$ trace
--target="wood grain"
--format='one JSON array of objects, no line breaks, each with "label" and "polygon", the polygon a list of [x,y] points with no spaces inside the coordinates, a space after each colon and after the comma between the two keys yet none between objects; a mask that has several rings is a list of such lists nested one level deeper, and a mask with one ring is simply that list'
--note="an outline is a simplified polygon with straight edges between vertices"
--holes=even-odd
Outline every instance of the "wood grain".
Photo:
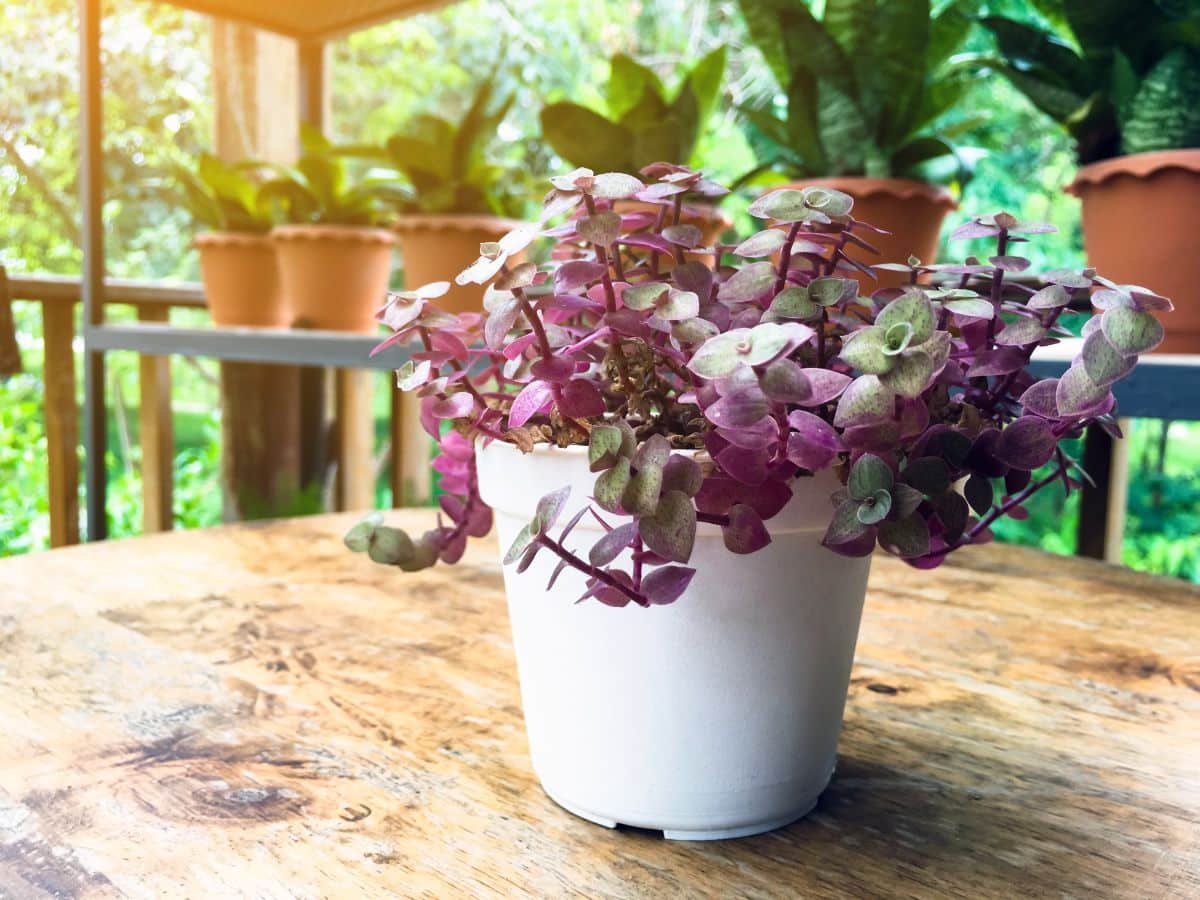
[{"label": "wood grain", "polygon": [[[355,516],[337,515],[142,537],[0,561],[0,897],[730,896],[745,897],[1200,897],[1200,590],[1094,563],[1004,547],[971,548],[935,573],[918,573],[888,558],[875,561],[835,779],[812,816],[770,835],[716,844],[670,843],[647,831],[606,831],[562,812],[542,793],[529,766],[495,546],[477,541],[459,567],[395,575],[343,550],[338,538]],[[427,512],[395,513],[416,529],[429,524]]]}]

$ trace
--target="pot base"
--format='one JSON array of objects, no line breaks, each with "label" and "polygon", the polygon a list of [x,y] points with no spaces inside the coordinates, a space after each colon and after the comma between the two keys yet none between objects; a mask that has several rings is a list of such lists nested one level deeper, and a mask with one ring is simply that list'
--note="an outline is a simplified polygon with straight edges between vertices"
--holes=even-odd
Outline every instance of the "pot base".
[{"label": "pot base", "polygon": [[614,829],[621,825],[662,831],[664,839],[679,841],[708,841],[741,838],[766,833],[790,825],[805,817],[813,810],[832,777],[830,772],[830,778],[816,791],[793,811],[784,816],[758,823],[737,826],[732,828],[703,829],[659,828],[638,822],[625,823],[584,809],[562,798],[543,784],[543,789],[550,799],[565,810],[580,818],[609,829]]}]

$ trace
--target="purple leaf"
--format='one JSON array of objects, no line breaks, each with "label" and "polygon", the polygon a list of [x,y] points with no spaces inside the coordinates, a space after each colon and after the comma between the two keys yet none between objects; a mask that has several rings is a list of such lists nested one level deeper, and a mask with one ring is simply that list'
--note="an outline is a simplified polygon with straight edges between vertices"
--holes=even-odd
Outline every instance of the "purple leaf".
[{"label": "purple leaf", "polygon": [[863,375],[851,382],[845,389],[839,401],[834,420],[834,426],[846,427],[872,423],[888,417],[893,411],[895,394],[881,383],[876,375]]},{"label": "purple leaf", "polygon": [[568,381],[574,375],[576,367],[573,359],[567,357],[558,356],[550,358],[540,358],[531,365],[531,373],[540,379],[551,382],[559,383]]},{"label": "purple leaf", "polygon": [[607,267],[600,263],[583,260],[571,260],[561,264],[554,272],[554,285],[556,293],[568,294],[597,280],[603,275]]},{"label": "purple leaf", "polygon": [[680,491],[689,497],[695,496],[699,491],[703,483],[703,473],[699,464],[692,458],[679,454],[672,454],[664,467],[662,487],[663,492]]},{"label": "purple leaf", "polygon": [[729,511],[729,524],[722,529],[725,547],[735,554],[749,554],[763,548],[771,542],[770,536],[759,514],[752,507],[742,504],[735,504]]},{"label": "purple leaf", "polygon": [[766,455],[763,451],[729,445],[713,457],[722,470],[732,478],[744,484],[752,486],[761,484],[767,479]]},{"label": "purple leaf", "polygon": [[1059,380],[1056,387],[1055,400],[1060,417],[1084,416],[1103,403],[1110,392],[1108,388],[1093,382],[1082,365],[1073,365]]},{"label": "purple leaf", "polygon": [[455,419],[467,417],[475,409],[475,401],[471,394],[464,392],[458,392],[443,398],[436,398],[429,408],[430,414],[439,419]]},{"label": "purple leaf", "polygon": [[553,399],[553,389],[551,383],[541,380],[535,380],[526,385],[514,399],[509,412],[508,427],[513,428],[518,428],[524,425],[531,418],[548,408]]},{"label": "purple leaf", "polygon": [[605,534],[593,545],[589,552],[589,561],[593,566],[604,567],[613,562],[622,552],[631,547],[638,534],[638,525],[636,521],[630,521],[618,526]]},{"label": "purple leaf", "polygon": [[1083,366],[1092,382],[1100,386],[1109,385],[1124,377],[1134,368],[1138,357],[1123,355],[1113,346],[1102,330],[1096,330],[1085,338],[1080,354]]},{"label": "purple leaf", "polygon": [[770,405],[762,391],[756,386],[749,389],[739,390],[721,397],[718,401],[708,407],[704,412],[705,418],[719,427],[726,428],[750,427],[765,417],[770,411]]},{"label": "purple leaf", "polygon": [[559,413],[569,418],[584,419],[602,415],[606,409],[604,400],[598,388],[591,380],[576,377],[562,386],[557,403]]},{"label": "purple leaf", "polygon": [[1059,379],[1045,379],[1034,384],[1021,395],[1018,401],[1026,411],[1048,419],[1058,419],[1059,415],[1056,398]]},{"label": "purple leaf", "polygon": [[1018,418],[1002,430],[995,448],[997,457],[1014,468],[1031,471],[1048,462],[1053,456],[1058,440],[1045,419],[1030,415]]},{"label": "purple leaf", "polygon": [[788,415],[788,422],[793,430],[789,435],[787,445],[787,457],[789,461],[801,468],[816,472],[828,467],[837,457],[844,447],[838,433],[829,423],[817,416],[801,410],[795,410]]},{"label": "purple leaf", "polygon": [[1024,367],[1028,359],[1028,353],[1016,347],[1002,347],[995,350],[986,350],[976,354],[973,362],[967,372],[968,377],[976,377],[1004,375],[1019,371]]},{"label": "purple leaf", "polygon": [[695,573],[694,569],[681,566],[664,566],[653,571],[643,578],[641,589],[651,604],[666,605],[674,602],[685,592]]},{"label": "purple leaf", "polygon": [[878,534],[879,544],[887,551],[905,559],[920,557],[928,553],[930,548],[930,534],[927,522],[922,516],[914,513],[896,520],[885,521],[880,526]]}]

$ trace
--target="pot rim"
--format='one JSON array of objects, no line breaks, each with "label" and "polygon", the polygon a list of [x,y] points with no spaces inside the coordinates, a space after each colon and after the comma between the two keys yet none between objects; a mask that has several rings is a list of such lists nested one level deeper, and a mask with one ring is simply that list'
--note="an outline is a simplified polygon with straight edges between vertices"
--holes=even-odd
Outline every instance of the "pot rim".
[{"label": "pot rim", "polygon": [[260,233],[256,232],[222,231],[205,231],[193,235],[192,245],[198,248],[209,246],[239,246],[264,248],[270,245],[269,232]]},{"label": "pot rim", "polygon": [[480,230],[502,234],[528,223],[521,220],[487,214],[447,213],[443,214],[421,214],[400,215],[392,225],[390,231],[402,233],[424,228],[432,230],[456,230],[461,231]]},{"label": "pot rim", "polygon": [[376,243],[390,245],[395,243],[395,236],[387,229],[368,226],[317,224],[288,224],[274,227],[267,236],[271,241],[324,240],[364,243]]},{"label": "pot rim", "polygon": [[1119,156],[1086,165],[1079,168],[1073,181],[1063,189],[1068,193],[1078,197],[1085,186],[1096,186],[1121,175],[1145,179],[1164,171],[1173,170],[1200,173],[1200,148],[1182,148],[1181,149],[1154,151]]},{"label": "pot rim", "polygon": [[[812,516],[810,504],[802,502],[788,514],[790,509],[796,504],[802,490],[826,488],[827,492],[819,493],[824,500],[841,484],[833,467],[819,472],[793,479],[788,485],[793,491],[792,499],[783,511],[765,522],[771,535],[824,532],[828,525],[828,515]],[[517,446],[505,441],[480,437],[476,441],[476,453],[479,454],[497,444],[503,444],[511,452],[527,456],[547,456],[564,453],[586,464],[587,445],[575,444],[562,447],[552,444],[538,443],[530,453],[525,453]],[[702,522],[698,526],[698,535],[721,536],[721,526]],[[671,452],[693,457],[706,451],[680,447]],[[512,515],[524,515],[527,510],[500,509],[492,508]],[[602,530],[599,525],[592,526],[586,521],[577,526],[585,530]],[[546,484],[546,490],[551,491],[563,486]],[[805,482],[801,487],[797,488],[797,482]],[[528,511],[532,515],[533,503]]]},{"label": "pot rim", "polygon": [[959,204],[948,189],[942,185],[902,178],[875,178],[864,176],[830,176],[794,180],[780,186],[786,188],[799,188],[807,186],[823,186],[861,197],[867,197],[879,194],[889,194],[904,200],[915,199],[924,199],[936,205],[943,206],[949,211],[957,209]]}]

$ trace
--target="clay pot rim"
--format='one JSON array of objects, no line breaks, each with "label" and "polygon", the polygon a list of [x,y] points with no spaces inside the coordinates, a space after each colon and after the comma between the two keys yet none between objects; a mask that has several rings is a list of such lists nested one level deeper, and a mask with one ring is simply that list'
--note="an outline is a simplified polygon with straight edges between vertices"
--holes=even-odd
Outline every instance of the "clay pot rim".
[{"label": "clay pot rim", "polygon": [[388,245],[395,244],[395,237],[386,229],[368,226],[316,224],[293,224],[278,226],[272,229],[268,236],[271,241],[294,241],[298,240],[321,241],[337,241],[363,243],[378,243]]},{"label": "clay pot rim", "polygon": [[473,231],[480,230],[501,234],[527,224],[525,221],[488,214],[473,214],[448,213],[444,214],[410,214],[398,216],[390,230],[401,233],[423,229],[438,230]]},{"label": "clay pot rim", "polygon": [[1090,164],[1079,168],[1074,179],[1064,190],[1077,197],[1084,186],[1099,185],[1113,178],[1124,175],[1135,178],[1148,178],[1163,171],[1176,170],[1200,173],[1200,148],[1185,148],[1124,155]]},{"label": "clay pot rim", "polygon": [[270,243],[268,233],[228,231],[208,231],[199,233],[193,236],[192,243],[194,247],[218,246],[267,247]]},{"label": "clay pot rim", "polygon": [[801,188],[807,186],[824,186],[862,198],[880,194],[888,194],[905,200],[914,199],[924,199],[936,205],[943,206],[949,211],[957,209],[959,204],[948,189],[944,186],[903,178],[875,178],[864,176],[830,176],[793,181],[781,186],[788,188]]}]

